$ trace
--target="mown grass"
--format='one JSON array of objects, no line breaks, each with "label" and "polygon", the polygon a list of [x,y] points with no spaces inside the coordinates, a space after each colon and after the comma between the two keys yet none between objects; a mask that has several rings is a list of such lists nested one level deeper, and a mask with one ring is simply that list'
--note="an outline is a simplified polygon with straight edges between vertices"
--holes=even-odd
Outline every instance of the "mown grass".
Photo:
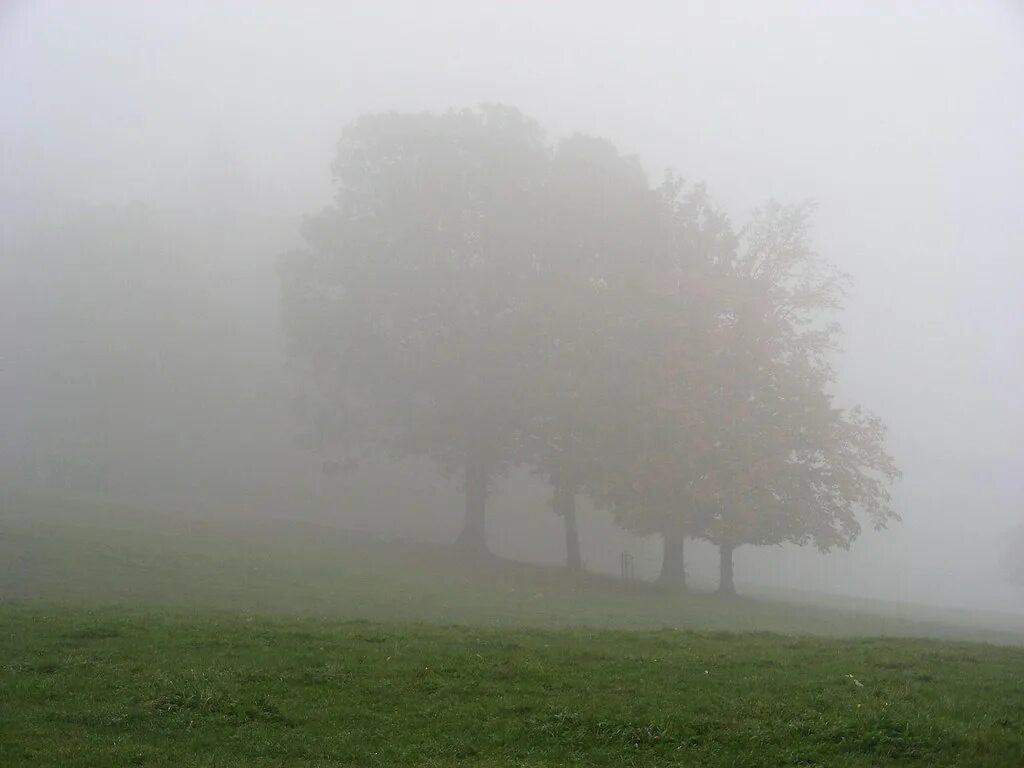
[{"label": "mown grass", "polygon": [[263,617],[115,609],[49,608],[23,603],[0,604],[0,765],[9,766],[744,766],[823,765],[1024,766],[1024,649],[925,640],[796,638],[763,633],[525,629]]}]

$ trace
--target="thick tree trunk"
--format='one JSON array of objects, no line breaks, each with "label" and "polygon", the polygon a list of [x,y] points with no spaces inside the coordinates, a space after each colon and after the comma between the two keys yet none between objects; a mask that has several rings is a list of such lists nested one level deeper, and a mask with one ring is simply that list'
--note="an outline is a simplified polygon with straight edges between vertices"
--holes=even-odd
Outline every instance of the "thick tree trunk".
[{"label": "thick tree trunk", "polygon": [[566,568],[573,573],[580,573],[583,569],[576,514],[576,488],[559,482],[555,490],[555,513],[563,517],[566,546]]},{"label": "thick tree trunk", "polygon": [[684,548],[685,534],[680,528],[673,526],[668,528],[662,533],[663,543],[663,560],[660,574],[657,581],[659,585],[674,589],[686,590],[686,577],[684,555]]},{"label": "thick tree trunk", "polygon": [[465,471],[465,517],[463,527],[456,543],[465,550],[478,554],[487,554],[486,533],[486,505],[488,477],[485,463],[479,456],[471,455],[467,459]]},{"label": "thick tree trunk", "polygon": [[720,579],[718,593],[725,596],[732,596],[736,594],[734,582],[733,555],[734,547],[730,544],[719,544],[720,558]]}]

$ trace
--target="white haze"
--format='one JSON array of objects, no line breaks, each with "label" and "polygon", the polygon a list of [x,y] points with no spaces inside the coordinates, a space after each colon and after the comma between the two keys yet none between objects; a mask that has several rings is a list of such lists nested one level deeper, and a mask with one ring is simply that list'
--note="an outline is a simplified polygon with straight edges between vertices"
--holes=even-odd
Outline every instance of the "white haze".
[{"label": "white haze", "polygon": [[[238,318],[264,318],[242,334],[277,393],[248,411],[276,441],[290,441],[287,405],[277,378],[282,357],[272,259],[295,240],[300,217],[325,205],[331,193],[329,167],[342,126],[363,114],[383,110],[436,110],[496,101],[517,106],[557,137],[577,130],[604,136],[641,159],[653,179],[671,166],[693,180],[704,180],[737,222],[769,197],[816,200],[815,246],[855,278],[842,321],[847,334],[839,366],[841,398],[875,409],[890,426],[889,447],[906,475],[894,495],[904,521],[883,534],[866,533],[848,553],[743,548],[737,559],[738,580],[774,586],[822,589],[864,596],[1024,611],[1024,593],[999,576],[1007,540],[1024,522],[1024,362],[1024,6],[1011,2],[471,2],[230,3],[8,2],[0,6],[0,218],[6,237],[30,220],[85,204],[137,202],[215,231],[201,258]],[[496,497],[488,520],[497,549],[543,559],[560,558],[557,521],[544,514],[545,493],[515,477],[505,482],[539,510],[534,518],[512,515],[513,501]],[[599,515],[583,519],[584,550],[591,563],[613,563],[624,546],[657,565],[654,543],[606,538],[611,526]],[[437,529],[414,515],[377,510],[377,519],[353,510],[351,524],[413,534]],[[278,486],[282,506],[293,489],[309,489],[313,459],[296,451]],[[17,437],[34,426],[9,400],[0,409],[7,427],[6,457],[18,456]],[[0,251],[3,298],[26,291],[15,282],[26,268]],[[4,344],[30,342],[34,331],[7,315]],[[266,238],[231,228],[256,216],[268,226]],[[322,513],[331,487],[294,507]],[[442,499],[447,490],[424,472],[421,481]],[[6,353],[0,377],[19,375]],[[455,534],[458,503],[443,531]],[[49,293],[22,299],[45,307]]]}]

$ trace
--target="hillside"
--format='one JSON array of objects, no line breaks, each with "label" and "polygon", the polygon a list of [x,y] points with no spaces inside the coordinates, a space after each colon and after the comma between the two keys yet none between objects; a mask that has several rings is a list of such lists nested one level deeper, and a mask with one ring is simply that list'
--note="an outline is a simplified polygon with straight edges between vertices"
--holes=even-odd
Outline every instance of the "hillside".
[{"label": "hillside", "polygon": [[6,495],[0,505],[0,598],[88,606],[123,606],[393,620],[550,627],[671,628],[773,632],[841,636],[931,636],[1024,645],[1024,617],[944,611],[876,602],[841,600],[819,595],[770,595],[723,600],[710,595],[682,595],[660,591],[647,584],[593,576],[575,580],[560,569],[496,560],[466,561],[448,548],[376,539],[327,526],[276,519],[203,519],[86,502]]}]

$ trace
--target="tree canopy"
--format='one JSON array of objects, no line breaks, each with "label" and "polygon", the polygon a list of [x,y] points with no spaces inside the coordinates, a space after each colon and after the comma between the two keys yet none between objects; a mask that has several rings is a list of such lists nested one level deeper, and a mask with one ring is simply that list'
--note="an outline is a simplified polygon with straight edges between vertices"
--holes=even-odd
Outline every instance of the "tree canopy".
[{"label": "tree canopy", "polygon": [[515,431],[522,421],[524,394],[522,384],[529,327],[524,307],[537,282],[542,191],[549,153],[538,126],[514,110],[500,106],[436,115],[389,114],[365,118],[345,130],[333,168],[337,191],[335,204],[306,222],[303,234],[310,248],[287,256],[282,265],[285,318],[293,351],[339,406],[352,415],[346,421],[397,454],[426,453],[451,471],[462,470],[466,481],[467,515],[461,541],[475,550],[485,547],[484,507],[489,479],[513,460]]},{"label": "tree canopy", "polygon": [[810,248],[810,206],[769,203],[737,231],[701,185],[688,185],[672,174],[654,188],[638,163],[605,141],[577,134],[551,147],[534,121],[505,106],[436,114],[389,114],[366,117],[345,130],[334,165],[335,203],[305,222],[305,248],[283,257],[280,272],[287,333],[293,358],[328,403],[347,440],[383,447],[397,455],[426,454],[465,481],[466,517],[460,542],[480,552],[486,548],[485,509],[489,480],[512,463],[527,464],[552,481],[555,512],[565,517],[569,565],[580,568],[574,498],[585,492],[630,530],[664,536],[666,575],[682,578],[682,540],[705,537],[723,549],[722,590],[731,591],[732,549],[743,544],[810,543],[821,549],[850,546],[864,518],[878,528],[897,518],[886,488],[899,474],[884,447],[885,427],[876,416],[834,405],[832,365],[845,279]]}]

